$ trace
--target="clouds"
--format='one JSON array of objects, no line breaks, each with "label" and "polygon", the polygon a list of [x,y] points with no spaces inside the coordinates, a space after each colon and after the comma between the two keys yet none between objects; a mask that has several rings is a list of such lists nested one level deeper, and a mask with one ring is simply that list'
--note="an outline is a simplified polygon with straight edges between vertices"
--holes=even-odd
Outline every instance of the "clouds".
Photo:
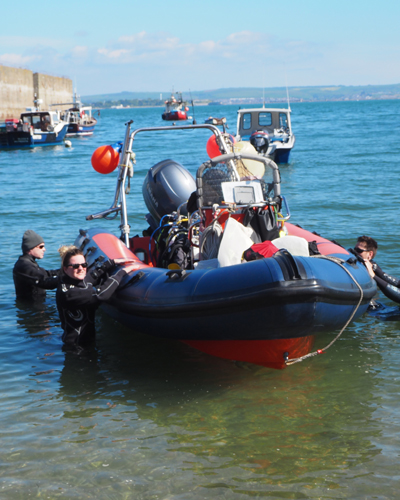
[{"label": "clouds", "polygon": [[[188,42],[167,32],[150,32],[142,31],[125,34],[98,47],[89,44],[66,46],[60,39],[58,44],[44,43],[43,39],[27,40],[22,54],[4,54],[2,64],[25,65],[31,70],[68,76],[79,81],[80,92],[90,94],[125,90],[140,91],[162,91],[174,86],[183,90],[223,87],[256,86],[285,86],[285,67],[301,59],[308,60],[317,58],[317,51],[315,47],[302,41],[288,40],[262,33],[243,30],[218,39],[203,39],[197,42]],[[263,81],[265,74],[268,80]]]},{"label": "clouds", "polygon": [[33,55],[29,56],[25,56],[20,54],[10,53],[4,53],[0,55],[0,63],[6,66],[19,67],[28,65],[30,63],[35,61],[39,59],[38,57]]},{"label": "clouds", "polygon": [[[265,67],[272,63],[281,65],[285,61],[308,57],[316,52],[315,47],[304,42],[287,41],[261,33],[256,33],[249,31],[235,32],[222,39],[210,40],[205,39],[197,43],[191,43],[185,42],[167,33],[150,33],[142,32],[135,34],[123,36],[114,41],[109,42],[106,46],[97,49],[98,62],[102,64],[117,64],[123,66],[128,66],[133,63],[142,63],[144,68],[152,66],[156,74],[158,68],[170,67],[184,74],[188,72],[209,71],[216,72],[214,77],[219,76],[240,79],[240,73],[244,71],[253,71]],[[240,62],[241,68],[233,67]]]},{"label": "clouds", "polygon": [[[212,38],[205,36],[195,41],[180,37],[166,31],[133,31],[95,44],[88,31],[78,30],[73,38],[48,39],[41,37],[15,37],[12,51],[1,50],[5,40],[0,37],[0,62],[6,65],[24,67],[32,70],[71,78],[79,82],[79,93],[84,94],[119,92],[123,90],[138,91],[164,91],[173,87],[185,91],[189,89],[198,90],[222,87],[261,86],[267,87],[291,85],[359,84],[384,83],[385,63],[380,62],[380,82],[369,81],[371,62],[359,55],[360,46],[341,46],[339,42],[317,42],[292,38],[284,32],[280,35],[249,30],[241,30]],[[400,72],[391,65],[387,72],[392,78],[400,80]]]}]

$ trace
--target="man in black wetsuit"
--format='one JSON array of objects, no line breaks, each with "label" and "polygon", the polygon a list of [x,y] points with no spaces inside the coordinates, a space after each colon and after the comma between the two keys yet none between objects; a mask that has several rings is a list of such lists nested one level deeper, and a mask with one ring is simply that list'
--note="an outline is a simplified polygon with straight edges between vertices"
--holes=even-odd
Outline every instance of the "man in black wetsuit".
[{"label": "man in black wetsuit", "polygon": [[375,258],[378,247],[377,241],[372,238],[364,235],[358,238],[354,250],[363,260],[371,277],[375,280],[379,288],[385,296],[394,301],[400,304],[400,280],[385,273],[373,259]]},{"label": "man in black wetsuit", "polygon": [[58,284],[58,278],[59,270],[46,270],[42,268],[37,264],[36,259],[42,259],[46,250],[43,238],[32,230],[27,230],[23,235],[21,248],[23,253],[16,262],[13,269],[13,277],[17,298],[22,299],[39,300],[44,298],[46,294],[46,289],[56,289]]}]

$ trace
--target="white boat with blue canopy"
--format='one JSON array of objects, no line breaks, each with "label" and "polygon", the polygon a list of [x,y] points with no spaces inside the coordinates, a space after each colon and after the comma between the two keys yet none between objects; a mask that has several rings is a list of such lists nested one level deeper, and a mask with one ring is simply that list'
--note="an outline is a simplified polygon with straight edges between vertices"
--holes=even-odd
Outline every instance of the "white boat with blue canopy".
[{"label": "white boat with blue canopy", "polygon": [[255,108],[239,109],[238,112],[237,122],[236,141],[249,142],[255,149],[259,153],[279,164],[289,162],[290,153],[295,143],[295,136],[292,131],[291,120],[291,111],[290,107],[286,108]]}]

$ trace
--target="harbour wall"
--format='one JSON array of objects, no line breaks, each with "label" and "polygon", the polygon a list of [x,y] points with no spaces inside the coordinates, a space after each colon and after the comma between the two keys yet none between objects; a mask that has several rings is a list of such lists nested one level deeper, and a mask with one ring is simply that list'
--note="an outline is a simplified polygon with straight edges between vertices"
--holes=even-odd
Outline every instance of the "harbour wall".
[{"label": "harbour wall", "polygon": [[52,76],[39,73],[34,73],[29,70],[0,65],[0,121],[9,118],[19,118],[20,114],[25,111],[27,107],[33,107],[34,103],[35,93],[37,98],[42,100],[41,109],[45,110],[49,109],[50,105],[65,102],[72,102],[73,98],[73,87],[72,80],[65,78]]}]

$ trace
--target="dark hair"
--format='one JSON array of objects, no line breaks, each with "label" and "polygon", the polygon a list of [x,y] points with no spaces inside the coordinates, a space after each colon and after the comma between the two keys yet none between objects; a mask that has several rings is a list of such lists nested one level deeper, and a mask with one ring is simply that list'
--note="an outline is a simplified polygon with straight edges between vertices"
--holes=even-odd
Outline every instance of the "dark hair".
[{"label": "dark hair", "polygon": [[84,256],[83,252],[78,248],[74,246],[61,246],[58,250],[62,260],[62,268],[67,267],[69,263],[71,258],[77,255],[81,255]]},{"label": "dark hair", "polygon": [[372,251],[373,253],[373,257],[375,257],[378,249],[378,244],[376,240],[371,237],[364,235],[359,237],[358,236],[357,243],[365,243],[367,252],[368,251]]}]

